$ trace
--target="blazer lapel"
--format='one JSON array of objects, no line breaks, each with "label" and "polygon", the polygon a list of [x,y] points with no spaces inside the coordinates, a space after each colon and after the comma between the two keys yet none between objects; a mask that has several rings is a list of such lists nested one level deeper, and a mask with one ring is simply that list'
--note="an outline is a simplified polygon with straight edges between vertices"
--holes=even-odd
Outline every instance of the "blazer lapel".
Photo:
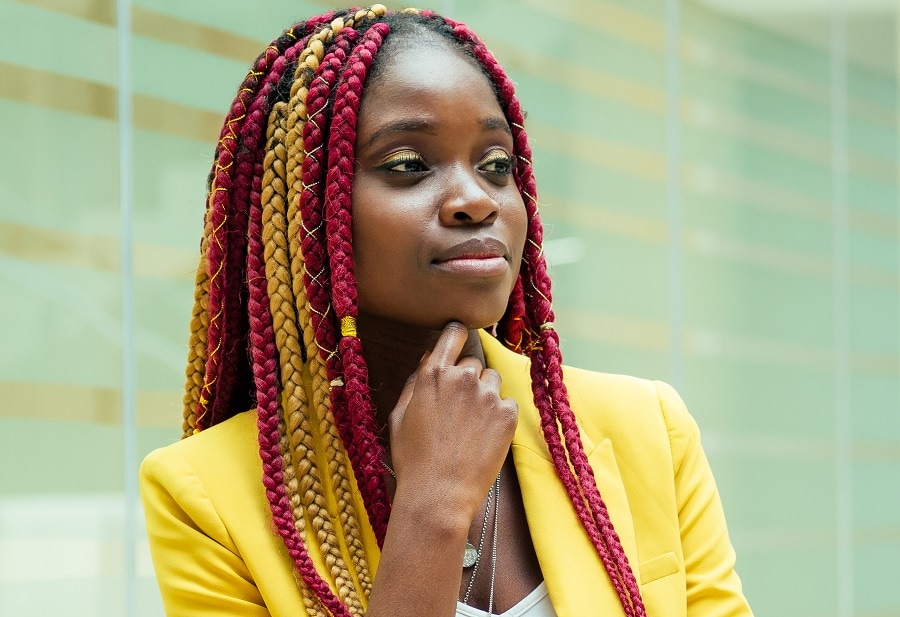
[{"label": "blazer lapel", "polygon": [[[541,431],[538,412],[534,405],[527,359],[505,349],[492,337],[484,335],[482,339],[488,366],[498,371],[502,378],[501,395],[517,400],[519,408],[519,420],[512,446],[512,453],[534,546],[557,617],[571,617],[587,614],[614,615],[621,614],[621,604],[607,573],[580,521],[562,483],[557,476]],[[610,440],[604,438],[597,445],[582,429],[581,438],[606,506],[630,563],[637,564],[636,541],[630,509]]]}]

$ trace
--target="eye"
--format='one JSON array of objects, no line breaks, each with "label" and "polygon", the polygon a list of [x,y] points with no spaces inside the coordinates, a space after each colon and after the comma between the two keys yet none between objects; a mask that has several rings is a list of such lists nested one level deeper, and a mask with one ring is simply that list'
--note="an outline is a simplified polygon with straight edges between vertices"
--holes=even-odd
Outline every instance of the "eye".
[{"label": "eye", "polygon": [[514,159],[505,151],[501,149],[491,150],[478,166],[480,170],[488,173],[507,176],[512,173],[514,165]]},{"label": "eye", "polygon": [[386,171],[394,173],[413,173],[429,171],[422,157],[417,152],[407,150],[398,152],[390,156],[381,163],[378,167]]}]

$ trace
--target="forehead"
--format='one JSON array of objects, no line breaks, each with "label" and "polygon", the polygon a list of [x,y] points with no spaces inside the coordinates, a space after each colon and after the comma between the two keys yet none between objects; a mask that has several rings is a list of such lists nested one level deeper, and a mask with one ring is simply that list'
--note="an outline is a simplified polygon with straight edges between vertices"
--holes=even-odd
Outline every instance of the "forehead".
[{"label": "forehead", "polygon": [[475,97],[500,109],[492,85],[476,60],[451,43],[436,36],[427,36],[393,42],[389,39],[381,53],[385,55],[378,58],[378,69],[367,82],[363,94],[363,105],[368,100],[377,99],[380,104],[395,105],[401,102],[410,103],[409,97],[413,97],[445,94],[462,97]]}]

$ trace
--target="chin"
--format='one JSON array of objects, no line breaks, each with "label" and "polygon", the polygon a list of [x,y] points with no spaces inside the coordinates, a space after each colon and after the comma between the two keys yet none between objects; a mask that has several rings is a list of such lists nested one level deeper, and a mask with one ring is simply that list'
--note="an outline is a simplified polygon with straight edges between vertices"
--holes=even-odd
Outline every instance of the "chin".
[{"label": "chin", "polygon": [[506,310],[505,303],[502,310],[493,310],[474,313],[471,311],[464,311],[453,314],[448,313],[446,317],[437,327],[442,328],[451,321],[457,321],[463,324],[467,329],[472,330],[489,328],[495,325],[503,316]]}]

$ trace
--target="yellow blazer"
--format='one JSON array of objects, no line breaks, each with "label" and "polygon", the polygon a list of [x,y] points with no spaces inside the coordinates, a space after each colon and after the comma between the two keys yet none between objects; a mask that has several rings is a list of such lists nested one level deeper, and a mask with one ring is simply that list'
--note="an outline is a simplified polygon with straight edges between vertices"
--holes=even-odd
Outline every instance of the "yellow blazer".
[{"label": "yellow blazer", "polygon": [[[742,592],[716,486],[700,443],[699,430],[675,391],[666,384],[622,376],[565,368],[565,378],[573,410],[579,418],[582,439],[611,518],[640,585],[649,617],[734,617],[752,615]],[[141,468],[141,489],[152,556],[167,615],[296,617],[306,614],[285,546],[274,531],[261,480],[262,468],[257,448],[256,413],[246,412],[194,436],[148,454]],[[519,423],[511,447],[532,538],[554,608],[559,617],[590,615],[609,617],[623,614],[618,597],[553,468],[533,403],[527,359],[511,352],[487,335],[482,337],[487,364],[502,374],[502,396],[514,398],[519,404]],[[361,520],[363,539],[374,571],[380,554],[367,520]],[[312,557],[323,570],[318,553]],[[358,511],[365,511],[359,498]]]}]

